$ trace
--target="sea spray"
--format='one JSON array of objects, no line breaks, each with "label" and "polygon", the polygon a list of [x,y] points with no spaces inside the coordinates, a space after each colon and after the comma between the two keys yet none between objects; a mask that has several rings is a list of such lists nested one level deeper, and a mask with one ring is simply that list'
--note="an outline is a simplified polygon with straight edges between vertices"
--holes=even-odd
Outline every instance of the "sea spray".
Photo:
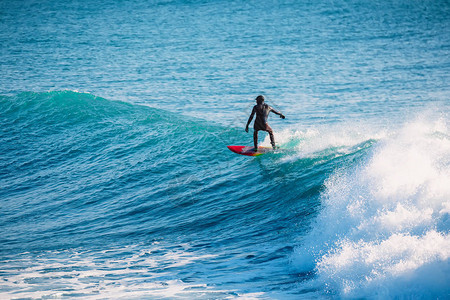
[{"label": "sea spray", "polygon": [[[359,147],[367,147],[371,145],[376,141],[386,137],[388,133],[385,126],[376,126],[370,123],[356,122],[341,122],[343,123],[330,124],[326,125],[320,124],[312,126],[304,126],[301,124],[292,125],[285,129],[275,132],[276,141],[281,147],[295,150],[294,154],[286,158],[287,161],[293,161],[307,157],[318,157],[332,153],[337,156],[352,153]],[[270,145],[270,141],[268,135],[264,139],[263,145]]]},{"label": "sea spray", "polygon": [[326,181],[326,189],[321,196],[323,208],[313,225],[311,231],[293,257],[293,261],[300,272],[314,272],[317,276],[313,283],[323,287],[325,291],[345,297],[372,297],[379,298],[403,296],[416,298],[445,296],[449,294],[450,223],[448,218],[450,202],[450,133],[446,118],[431,119],[419,118],[405,124],[399,131],[380,141],[366,160],[353,168],[338,171]]}]

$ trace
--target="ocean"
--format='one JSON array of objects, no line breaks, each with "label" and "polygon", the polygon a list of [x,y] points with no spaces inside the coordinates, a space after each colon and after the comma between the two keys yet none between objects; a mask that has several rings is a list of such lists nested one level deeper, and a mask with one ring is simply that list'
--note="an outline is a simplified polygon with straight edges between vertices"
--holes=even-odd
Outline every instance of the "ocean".
[{"label": "ocean", "polygon": [[[0,299],[450,299],[450,2],[446,0],[363,0],[275,1],[125,0],[109,1],[87,0],[28,0],[0,2]],[[226,145],[253,145],[252,125],[249,134],[244,128],[257,95],[264,95],[267,103],[287,116],[284,121],[272,113],[269,119],[278,146],[286,150],[248,158],[228,151]],[[260,145],[271,146],[267,134],[261,132]]]}]

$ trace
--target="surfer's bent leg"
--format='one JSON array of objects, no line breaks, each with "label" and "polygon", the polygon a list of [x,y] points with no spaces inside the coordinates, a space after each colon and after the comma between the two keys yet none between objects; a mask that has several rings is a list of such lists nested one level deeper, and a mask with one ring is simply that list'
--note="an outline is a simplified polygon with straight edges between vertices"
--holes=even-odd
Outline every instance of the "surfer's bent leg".
[{"label": "surfer's bent leg", "polygon": [[256,152],[258,141],[258,130],[256,129],[254,129],[253,140],[254,138],[254,146]]},{"label": "surfer's bent leg", "polygon": [[275,141],[273,131],[269,125],[267,123],[266,126],[266,130],[269,134],[272,147],[275,149],[276,145],[275,147]]}]

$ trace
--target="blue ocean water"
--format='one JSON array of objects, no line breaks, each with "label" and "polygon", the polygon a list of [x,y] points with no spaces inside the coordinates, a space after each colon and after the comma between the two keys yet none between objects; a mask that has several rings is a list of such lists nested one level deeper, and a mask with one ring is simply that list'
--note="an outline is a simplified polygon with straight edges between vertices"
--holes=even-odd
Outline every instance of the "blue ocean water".
[{"label": "blue ocean water", "polygon": [[[0,299],[78,298],[83,299],[283,299],[361,298],[366,299],[445,299],[450,297],[450,119],[450,3],[446,1],[131,1],[26,1],[0,1]],[[283,121],[273,114],[269,120],[278,145],[287,150],[254,158],[239,156],[227,150],[226,145],[252,143],[252,135],[243,131],[256,95],[265,94],[268,103],[287,116]],[[269,138],[262,134],[260,144],[270,146]]]}]

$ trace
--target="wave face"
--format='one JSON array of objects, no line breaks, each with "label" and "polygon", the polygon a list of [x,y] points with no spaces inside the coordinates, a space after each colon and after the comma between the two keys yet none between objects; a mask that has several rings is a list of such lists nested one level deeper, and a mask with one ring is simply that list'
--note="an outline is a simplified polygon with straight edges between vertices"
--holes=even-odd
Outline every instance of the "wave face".
[{"label": "wave face", "polygon": [[[42,240],[50,239],[62,244],[75,241],[72,235],[65,241],[65,233],[88,233],[81,242],[96,240],[99,234],[110,235],[111,240],[125,236],[138,236],[154,232],[169,232],[187,217],[206,219],[212,216],[198,215],[193,207],[202,199],[190,197],[194,194],[202,195],[201,191],[215,188],[220,182],[221,173],[227,171],[222,161],[208,150],[221,139],[213,134],[219,129],[160,110],[118,102],[113,102],[87,94],[65,91],[44,93],[26,93],[13,97],[2,97],[2,115],[5,125],[2,134],[2,154],[5,158],[2,166],[3,194],[10,199],[28,199],[22,205],[16,206],[17,201],[8,202],[9,214],[3,220],[4,225],[22,222],[29,235],[18,237],[12,232],[3,237],[5,244],[13,249],[18,239],[48,247]],[[61,233],[58,237],[45,235],[37,237],[36,224],[44,224],[49,231]],[[77,215],[67,218],[67,212],[77,211]],[[33,210],[24,213],[27,206]],[[173,209],[179,210],[178,214],[173,214]],[[172,211],[168,218],[167,211]]]},{"label": "wave face", "polygon": [[[249,159],[228,152],[225,147],[229,141],[249,140],[249,136],[236,129],[150,107],[108,100],[89,94],[69,91],[29,93],[0,97],[2,129],[0,133],[0,190],[2,208],[0,222],[0,268],[3,280],[0,284],[2,298],[50,297],[115,298],[302,298],[335,296],[342,297],[440,297],[448,294],[449,222],[450,137],[447,118],[432,112],[390,131],[363,123],[323,125],[303,130],[294,127],[276,133],[278,143],[289,151]],[[269,145],[268,137],[263,143]]]}]

